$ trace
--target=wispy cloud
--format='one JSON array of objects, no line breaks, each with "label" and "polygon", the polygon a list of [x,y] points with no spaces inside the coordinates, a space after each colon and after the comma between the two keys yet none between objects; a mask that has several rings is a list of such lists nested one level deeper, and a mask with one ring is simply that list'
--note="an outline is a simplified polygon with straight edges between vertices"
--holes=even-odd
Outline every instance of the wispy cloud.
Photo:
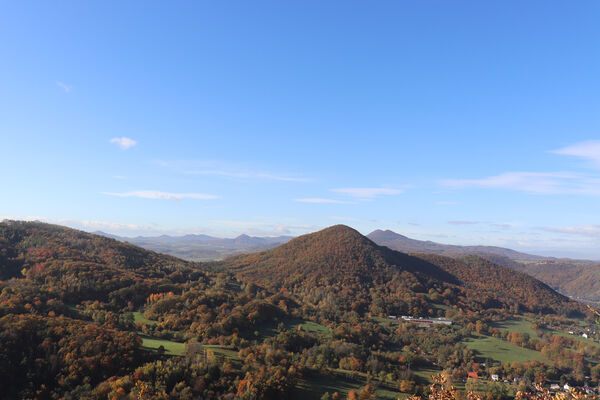
[{"label": "wispy cloud", "polygon": [[342,194],[359,199],[364,200],[368,200],[373,199],[380,196],[387,195],[397,195],[403,193],[403,190],[388,188],[376,188],[356,187],[351,188],[339,188],[331,189],[331,191]]},{"label": "wispy cloud", "polygon": [[118,146],[123,150],[126,150],[136,145],[137,145],[137,141],[134,140],[130,138],[125,137],[122,137],[118,138],[111,138],[109,142]]},{"label": "wispy cloud", "polygon": [[542,227],[537,228],[539,229],[548,232],[563,234],[575,235],[596,238],[600,238],[600,225],[596,224],[586,224],[584,225],[553,227],[548,226]]},{"label": "wispy cloud", "polygon": [[600,168],[600,140],[592,140],[573,144],[563,148],[551,151],[552,153],[569,156],[580,158],[591,162],[594,167]]},{"label": "wispy cloud", "polygon": [[317,225],[312,225],[296,224],[292,223],[288,224],[276,223],[269,221],[265,221],[261,220],[257,221],[229,220],[215,220],[210,222],[211,226],[218,227],[222,233],[222,229],[226,229],[231,233],[235,233],[236,235],[243,232],[251,235],[264,236],[291,235],[297,235],[315,231],[323,228],[323,226]]},{"label": "wispy cloud", "polygon": [[357,218],[352,217],[338,216],[330,216],[327,218],[338,221],[342,221],[350,223],[351,222],[361,222],[361,220]]},{"label": "wispy cloud", "polygon": [[255,169],[251,167],[215,161],[197,160],[187,160],[171,161],[157,160],[156,163],[162,167],[170,168],[182,174],[191,175],[217,176],[236,179],[251,180],[269,180],[287,182],[311,182],[312,179],[292,174],[273,173]]},{"label": "wispy cloud", "polygon": [[280,181],[291,182],[309,182],[310,180],[306,178],[289,176],[266,173],[262,172],[244,171],[219,170],[215,169],[210,169],[208,170],[193,170],[185,172],[191,175],[206,175],[221,176],[233,178],[248,179],[260,179]]},{"label": "wispy cloud", "polygon": [[483,222],[477,221],[470,221],[460,220],[457,220],[453,221],[448,221],[448,224],[453,225],[474,225],[482,223]]},{"label": "wispy cloud", "polygon": [[508,229],[513,228],[513,224],[501,223],[493,223],[489,225],[491,226],[505,230]]},{"label": "wispy cloud", "polygon": [[320,203],[339,204],[347,204],[348,202],[341,201],[341,200],[322,198],[298,198],[293,200],[297,202],[309,203],[322,204]]},{"label": "wispy cloud", "polygon": [[537,194],[575,194],[600,195],[600,179],[583,174],[568,172],[507,172],[501,174],[479,179],[447,179],[440,182],[443,186],[454,189],[475,188],[502,189],[520,191]]},{"label": "wispy cloud", "polygon": [[198,193],[173,193],[157,191],[145,191],[134,191],[118,193],[112,192],[103,192],[101,193],[109,196],[126,197],[132,197],[148,199],[174,200],[178,201],[184,199],[197,199],[201,200],[216,199],[220,196]]},{"label": "wispy cloud", "polygon": [[63,90],[64,90],[65,93],[70,93],[72,89],[72,86],[66,84],[60,81],[56,81],[56,85]]},{"label": "wispy cloud", "polygon": [[[475,188],[502,189],[538,194],[559,194],[600,195],[600,178],[595,174],[563,171],[553,172],[505,172],[497,175],[476,179],[447,179],[440,181],[441,185],[452,189]],[[551,153],[579,158],[588,161],[593,167],[600,168],[600,140],[591,140],[573,144],[556,150],[552,150]]]},{"label": "wispy cloud", "polygon": [[11,220],[36,221],[53,224],[57,224],[67,226],[76,229],[87,231],[102,231],[121,235],[169,233],[170,230],[162,228],[148,226],[131,223],[124,223],[107,221],[93,220],[75,220],[69,219],[51,218],[40,216],[1,216],[0,220],[6,219]]}]

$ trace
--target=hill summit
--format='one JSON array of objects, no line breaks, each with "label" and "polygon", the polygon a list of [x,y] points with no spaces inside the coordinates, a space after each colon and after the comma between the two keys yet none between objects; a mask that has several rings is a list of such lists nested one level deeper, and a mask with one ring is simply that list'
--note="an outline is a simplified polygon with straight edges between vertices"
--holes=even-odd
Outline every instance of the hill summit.
[{"label": "hill summit", "polygon": [[[348,226],[336,225],[314,233],[301,236],[272,250],[230,258],[217,265],[223,270],[234,272],[240,280],[247,281],[276,290],[288,290],[306,299],[313,299],[314,305],[326,300],[333,307],[347,310],[398,313],[427,313],[432,293],[445,293],[447,304],[468,303],[475,308],[520,306],[531,311],[550,311],[568,307],[570,301],[536,279],[476,256],[460,259],[438,256],[401,253],[379,245]],[[440,301],[440,296],[432,296]]]}]

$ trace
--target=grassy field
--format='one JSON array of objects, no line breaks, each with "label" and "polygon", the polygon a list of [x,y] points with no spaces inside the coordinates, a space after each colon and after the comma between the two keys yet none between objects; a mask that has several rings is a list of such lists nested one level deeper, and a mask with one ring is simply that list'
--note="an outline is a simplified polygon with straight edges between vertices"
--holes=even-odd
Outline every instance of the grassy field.
[{"label": "grassy field", "polygon": [[162,345],[165,349],[165,353],[171,355],[183,355],[185,352],[185,344],[161,339],[153,338],[143,335],[139,335],[142,339],[143,343],[142,344],[144,348],[155,350],[159,348]]},{"label": "grassy field", "polygon": [[464,342],[467,347],[475,351],[478,357],[489,358],[503,363],[515,361],[524,362],[534,360],[544,362],[548,362],[541,353],[533,350],[522,348],[497,338],[479,335],[475,338],[471,338]]},{"label": "grassy field", "polygon": [[508,331],[513,332],[527,333],[531,338],[539,338],[537,332],[533,329],[532,324],[530,321],[524,318],[519,319],[506,320],[499,322],[493,323],[492,326],[500,329]]},{"label": "grassy field", "polygon": [[[185,343],[176,342],[162,339],[154,338],[139,334],[143,342],[143,347],[149,350],[156,350],[162,345],[165,349],[165,354],[180,356],[185,354]],[[238,353],[237,351],[216,345],[202,345],[203,348],[213,351],[217,355],[221,355],[234,360],[239,360]]]},{"label": "grassy field", "polygon": [[552,330],[553,334],[569,338],[579,342],[582,342],[593,346],[600,347],[600,343],[594,342],[593,340],[584,338],[578,335],[574,335],[563,332]]},{"label": "grassy field", "polygon": [[134,320],[135,323],[141,322],[147,325],[156,325],[157,323],[156,321],[152,321],[147,319],[144,317],[142,312],[134,312],[132,313]]},{"label": "grassy field", "polygon": [[222,347],[218,345],[202,345],[202,347],[211,350],[216,354],[219,355],[219,354],[234,360],[239,360],[238,352],[234,350]]},{"label": "grassy field", "polygon": [[412,370],[412,373],[418,377],[420,381],[420,382],[417,383],[425,384],[429,384],[432,382],[431,377],[432,376],[439,374],[443,371],[442,370],[426,369],[422,369],[420,370]]},{"label": "grassy field", "polygon": [[[364,378],[351,379],[341,376],[327,376],[315,373],[315,375],[307,376],[301,379],[298,384],[292,398],[298,400],[319,400],[324,393],[328,392],[332,394],[337,391],[344,399],[350,390],[357,391],[367,383]],[[399,397],[408,397],[408,395],[402,395],[401,393],[384,388],[379,388],[376,392],[376,398],[386,400],[395,400]]]},{"label": "grassy field", "polygon": [[[294,319],[291,319],[282,321],[286,330],[297,330],[300,325],[301,329],[307,332],[329,336],[331,335],[329,328],[323,325],[310,321],[306,320]],[[273,323],[271,324],[264,324],[257,329],[259,333],[260,338],[272,337],[278,335],[277,324]]]}]

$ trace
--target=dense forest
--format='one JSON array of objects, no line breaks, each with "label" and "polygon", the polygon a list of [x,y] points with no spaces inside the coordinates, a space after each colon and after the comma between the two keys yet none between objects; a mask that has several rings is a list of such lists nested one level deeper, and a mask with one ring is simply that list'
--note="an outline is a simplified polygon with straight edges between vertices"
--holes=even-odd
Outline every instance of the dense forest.
[{"label": "dense forest", "polygon": [[600,303],[600,265],[597,261],[547,257],[528,254],[505,248],[490,246],[463,246],[442,244],[430,241],[423,241],[412,239],[389,230],[376,230],[366,236],[378,244],[401,252],[435,254],[459,258],[473,255],[477,255],[489,261],[527,274],[534,277],[565,294],[589,302]]},{"label": "dense forest", "polygon": [[[108,238],[58,226],[31,222],[7,221],[0,223],[0,380],[1,399],[180,399],[391,398],[431,394],[430,375],[441,375],[464,390],[471,390],[489,398],[507,398],[544,381],[596,386],[600,379],[600,348],[592,341],[581,341],[566,332],[571,329],[593,326],[585,308],[533,278],[476,256],[453,258],[431,255],[400,253],[378,245],[347,226],[335,226],[313,234],[302,236],[271,250],[210,263],[191,263]],[[443,318],[440,324],[415,323],[400,316]],[[484,349],[483,344],[500,343],[511,350],[498,355]],[[500,382],[473,381],[473,376],[500,376]]]}]

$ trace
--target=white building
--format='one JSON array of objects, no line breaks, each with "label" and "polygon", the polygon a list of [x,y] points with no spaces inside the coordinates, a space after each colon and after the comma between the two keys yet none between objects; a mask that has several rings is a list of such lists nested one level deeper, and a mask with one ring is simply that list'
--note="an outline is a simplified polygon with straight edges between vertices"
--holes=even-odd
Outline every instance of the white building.
[{"label": "white building", "polygon": [[419,317],[405,316],[400,317],[405,321],[424,325],[441,324],[447,325],[451,325],[452,323],[453,322],[445,318],[425,318]]},{"label": "white building", "polygon": [[495,374],[492,374],[491,377],[492,381],[499,381],[499,375]]}]

